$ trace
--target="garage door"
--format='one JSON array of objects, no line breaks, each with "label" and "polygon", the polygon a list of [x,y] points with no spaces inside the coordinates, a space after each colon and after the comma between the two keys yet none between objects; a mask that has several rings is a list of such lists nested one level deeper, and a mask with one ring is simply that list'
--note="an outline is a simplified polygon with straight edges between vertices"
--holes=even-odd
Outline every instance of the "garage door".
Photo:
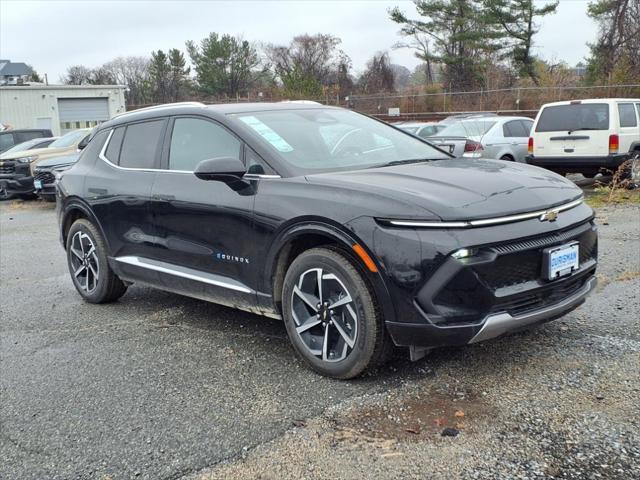
[{"label": "garage door", "polygon": [[109,119],[109,115],[108,98],[62,98],[58,100],[58,107],[61,132],[64,133],[73,129],[91,127]]}]

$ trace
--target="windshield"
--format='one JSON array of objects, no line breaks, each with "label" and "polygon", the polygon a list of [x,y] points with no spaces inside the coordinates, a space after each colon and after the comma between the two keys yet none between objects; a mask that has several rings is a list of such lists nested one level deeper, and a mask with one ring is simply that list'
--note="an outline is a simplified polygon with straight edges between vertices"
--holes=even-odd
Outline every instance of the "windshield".
[{"label": "windshield", "polygon": [[446,159],[450,157],[433,147],[386,124],[348,110],[316,109],[306,109],[267,111],[237,114],[233,115],[241,125],[275,154],[300,174],[347,169],[374,167],[393,162],[428,159]]},{"label": "windshield", "polygon": [[440,137],[449,136],[467,137],[472,136],[483,136],[496,124],[495,120],[482,119],[478,120],[471,120],[459,121],[446,126],[445,128],[437,132],[436,136]]},{"label": "windshield", "polygon": [[76,130],[66,134],[53,142],[49,146],[49,148],[62,148],[71,146],[80,142],[89,132],[88,130]]},{"label": "windshield", "polygon": [[605,103],[591,103],[589,104],[575,104],[551,106],[544,108],[541,114],[536,127],[536,132],[546,132],[569,131],[582,129],[595,130],[609,130],[609,105]]},{"label": "windshield", "polygon": [[417,126],[400,126],[398,127],[409,133],[416,133],[419,127]]},{"label": "windshield", "polygon": [[15,153],[25,151],[31,149],[35,145],[42,143],[44,139],[42,137],[37,139],[29,140],[18,144],[7,150],[3,154]]}]

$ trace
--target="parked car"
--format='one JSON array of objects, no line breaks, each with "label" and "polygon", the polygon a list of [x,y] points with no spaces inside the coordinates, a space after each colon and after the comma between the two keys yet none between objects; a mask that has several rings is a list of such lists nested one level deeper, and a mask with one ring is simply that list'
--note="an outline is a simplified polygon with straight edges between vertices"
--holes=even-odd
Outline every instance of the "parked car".
[{"label": "parked car", "polygon": [[2,155],[6,155],[8,159],[14,154],[20,152],[42,148],[46,148],[54,141],[60,137],[45,137],[41,138],[38,138],[26,141],[15,145],[1,154]]},{"label": "parked car", "polygon": [[462,156],[466,157],[477,158],[481,157],[521,162],[525,161],[529,136],[533,122],[530,118],[524,117],[491,116],[465,119],[451,124],[434,136],[427,140],[458,157]]},{"label": "parked car", "polygon": [[532,134],[529,140],[527,163],[543,167],[562,174],[571,173],[580,173],[591,178],[604,169],[614,171],[636,152],[640,152],[640,99],[613,99],[593,99],[558,102],[543,105],[536,118]]},{"label": "parked car", "polygon": [[87,139],[92,129],[88,128],[71,131],[52,142],[48,147],[12,153],[7,153],[0,155],[0,200],[5,200],[17,195],[28,195],[34,192],[33,170],[38,163],[46,159],[70,154],[78,151],[83,145],[82,141]]},{"label": "parked car", "polygon": [[421,138],[427,138],[437,134],[447,126],[436,122],[407,122],[394,125],[397,127]]},{"label": "parked car", "polygon": [[15,145],[35,138],[52,137],[53,135],[50,129],[19,129],[15,130],[4,130],[0,131],[0,155]]},{"label": "parked car", "polygon": [[382,362],[393,345],[407,347],[413,360],[433,347],[481,342],[515,329],[557,318],[579,306],[595,286],[597,237],[593,211],[584,203],[581,190],[564,177],[526,164],[479,159],[455,159],[419,139],[378,120],[342,108],[288,103],[170,105],[128,112],[100,125],[75,165],[60,174],[57,185],[59,226],[73,285],[88,303],[106,303],[121,297],[133,282],[282,319],[296,352],[317,372],[336,378],[351,378]]},{"label": "parked car", "polygon": [[470,113],[455,114],[447,117],[439,122],[440,124],[447,125],[463,120],[468,119],[487,117],[494,117],[499,116],[495,113],[491,112],[468,112]]},{"label": "parked car", "polygon": [[39,162],[34,168],[33,173],[34,193],[46,201],[55,201],[56,195],[55,186],[56,174],[68,169],[76,163],[79,157],[79,152],[74,154],[50,158]]}]

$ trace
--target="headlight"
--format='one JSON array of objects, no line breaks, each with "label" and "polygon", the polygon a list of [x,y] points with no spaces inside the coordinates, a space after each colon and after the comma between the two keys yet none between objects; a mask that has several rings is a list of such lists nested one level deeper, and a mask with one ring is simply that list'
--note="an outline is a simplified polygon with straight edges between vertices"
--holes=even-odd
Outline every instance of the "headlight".
[{"label": "headlight", "polygon": [[28,156],[26,157],[21,157],[16,159],[17,162],[25,164],[31,163],[39,158],[37,157],[39,156]]}]

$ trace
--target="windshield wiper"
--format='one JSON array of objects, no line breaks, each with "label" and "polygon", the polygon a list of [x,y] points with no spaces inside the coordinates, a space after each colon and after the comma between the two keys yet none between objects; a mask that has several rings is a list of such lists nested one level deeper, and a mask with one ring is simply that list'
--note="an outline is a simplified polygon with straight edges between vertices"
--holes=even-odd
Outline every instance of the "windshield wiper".
[{"label": "windshield wiper", "polygon": [[441,159],[419,158],[417,159],[413,159],[399,160],[393,161],[379,165],[377,166],[381,167],[394,166],[414,163],[425,162],[436,160],[440,160]]},{"label": "windshield wiper", "polygon": [[581,128],[571,129],[573,130],[568,130],[568,134],[570,134],[576,131],[593,130],[600,130],[599,128],[591,127],[579,127]]}]

